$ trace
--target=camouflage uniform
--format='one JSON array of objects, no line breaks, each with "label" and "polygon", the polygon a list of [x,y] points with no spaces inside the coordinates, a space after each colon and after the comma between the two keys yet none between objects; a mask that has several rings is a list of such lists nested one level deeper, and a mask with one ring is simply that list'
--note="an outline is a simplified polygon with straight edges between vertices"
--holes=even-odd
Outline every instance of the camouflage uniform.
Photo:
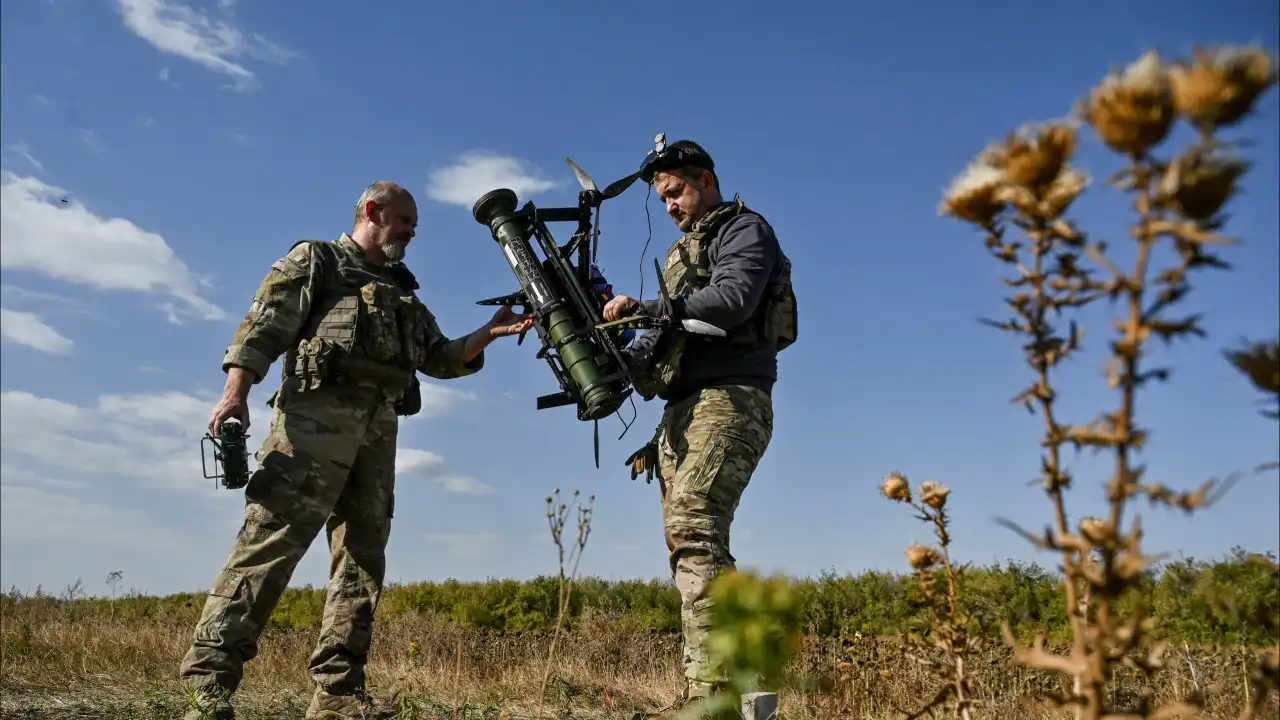
[{"label": "camouflage uniform", "polygon": [[442,380],[470,375],[484,367],[483,353],[466,365],[460,360],[466,338],[447,339],[426,307],[388,269],[366,261],[362,250],[345,232],[336,242],[300,242],[272,266],[224,357],[223,367],[242,366],[254,372],[258,383],[276,358],[284,354],[281,387],[273,399],[271,427],[256,457],[259,465],[245,488],[245,519],[222,570],[216,576],[180,671],[182,679],[202,695],[234,692],[241,681],[244,663],[258,655],[257,642],[297,564],[322,528],[327,531],[331,553],[330,577],[320,636],[308,666],[317,687],[307,718],[321,717],[324,709],[355,717],[365,685],[364,669],[385,570],[385,550],[394,509],[394,474],[399,402],[412,406],[417,392],[415,370]]},{"label": "camouflage uniform", "polygon": [[717,573],[735,568],[735,559],[730,551],[730,529],[734,514],[755,469],[770,443],[773,431],[773,407],[769,394],[758,388],[740,385],[710,387],[665,408],[658,446],[658,471],[665,536],[675,583],[681,595],[681,615],[684,646],[682,659],[687,680],[698,682],[693,689],[704,689],[701,684],[723,683],[727,678],[711,673],[705,647],[712,605],[707,589]]},{"label": "camouflage uniform", "polygon": [[[630,348],[636,390],[647,398],[659,395],[668,401],[653,442],[639,453],[648,453],[647,466],[656,467],[661,491],[665,536],[676,586],[680,592],[686,696],[704,696],[729,679],[711,668],[705,647],[713,607],[707,589],[718,573],[736,568],[730,548],[730,526],[742,496],[773,437],[772,380],[757,384],[738,382],[734,372],[696,366],[710,361],[697,354],[700,348],[715,347],[722,359],[736,352],[753,352],[767,359],[796,340],[795,297],[790,284],[790,262],[779,248],[769,262],[769,286],[743,323],[728,330],[728,338],[695,338],[683,332],[652,336]],[[709,285],[713,270],[708,249],[733,218],[751,211],[738,199],[713,210],[670,247],[663,280],[673,298],[685,296]],[[644,312],[657,314],[651,304]],[[768,229],[770,245],[776,241]]]}]

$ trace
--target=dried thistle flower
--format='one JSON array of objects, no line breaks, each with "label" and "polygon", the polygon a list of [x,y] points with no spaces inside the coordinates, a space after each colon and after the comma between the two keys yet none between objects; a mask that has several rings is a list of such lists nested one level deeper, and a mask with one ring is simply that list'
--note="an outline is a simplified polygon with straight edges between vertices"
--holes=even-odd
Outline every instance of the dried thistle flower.
[{"label": "dried thistle flower", "polygon": [[1280,395],[1280,339],[1268,341],[1258,342],[1235,351],[1228,352],[1227,356],[1233,365],[1250,379],[1256,388],[1264,392]]},{"label": "dried thistle flower", "polygon": [[884,480],[881,487],[881,491],[888,499],[899,502],[910,502],[911,498],[911,492],[906,478],[901,473],[893,472],[888,475]]},{"label": "dried thistle flower", "polygon": [[1213,217],[1236,191],[1237,181],[1250,169],[1250,164],[1240,159],[1215,153],[1193,151],[1180,156],[1170,163],[1162,177],[1157,191],[1160,198],[1171,203],[1180,214],[1191,220],[1204,221]]},{"label": "dried thistle flower", "polygon": [[940,510],[945,506],[950,490],[944,486],[934,481],[926,481],[921,484],[920,490],[921,492],[921,501],[926,505],[936,510]]},{"label": "dried thistle flower", "polygon": [[1276,409],[1263,414],[1280,420],[1280,338],[1271,340],[1245,344],[1239,349],[1225,352],[1228,361],[1240,372],[1260,391],[1270,396],[1276,404]]},{"label": "dried thistle flower", "polygon": [[1009,182],[1027,188],[1039,197],[1057,179],[1074,153],[1077,139],[1076,129],[1070,122],[1056,121],[1037,127],[1025,127],[1010,135],[1005,145],[993,152],[993,165],[1004,172],[1006,178]]},{"label": "dried thistle flower", "polygon": [[1248,114],[1256,100],[1267,87],[1277,82],[1277,60],[1259,47],[1227,47],[1208,51],[1196,48],[1194,62],[1181,61],[1170,68],[1169,75],[1173,100],[1177,110],[1203,130],[1232,125]]},{"label": "dried thistle flower", "polygon": [[982,226],[989,225],[1004,208],[1004,203],[998,199],[999,190],[1005,181],[1004,173],[988,163],[986,156],[980,156],[955,178],[945,193],[943,201],[939,208],[939,214],[953,216],[963,221]]},{"label": "dried thistle flower", "polygon": [[1058,219],[1090,184],[1091,178],[1086,172],[1073,169],[1060,173],[1040,196],[1024,186],[1016,185],[1005,185],[999,194],[999,198],[1027,216],[1049,222]]},{"label": "dried thistle flower", "polygon": [[1082,110],[1083,117],[1094,129],[1107,146],[1116,151],[1134,155],[1141,155],[1164,140],[1168,134],[1176,115],[1168,73],[1156,51],[1152,49],[1132,64],[1122,74],[1110,73],[1085,99]]},{"label": "dried thistle flower", "polygon": [[936,549],[930,546],[924,546],[914,543],[907,548],[906,555],[909,563],[916,571],[924,571],[938,564],[939,560],[939,555]]},{"label": "dried thistle flower", "polygon": [[1041,212],[1044,217],[1051,220],[1061,216],[1090,184],[1091,180],[1089,174],[1083,171],[1073,169],[1060,174],[1049,187],[1041,203]]}]

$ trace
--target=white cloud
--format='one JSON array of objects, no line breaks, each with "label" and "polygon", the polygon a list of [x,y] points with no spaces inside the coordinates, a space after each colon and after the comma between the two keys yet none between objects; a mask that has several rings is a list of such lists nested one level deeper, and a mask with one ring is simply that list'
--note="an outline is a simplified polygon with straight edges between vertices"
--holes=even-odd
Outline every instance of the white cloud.
[{"label": "white cloud", "polygon": [[86,285],[101,290],[163,293],[180,301],[188,312],[207,320],[225,320],[229,314],[200,295],[198,281],[161,235],[142,229],[125,218],[101,218],[76,200],[67,198],[67,192],[36,179],[3,171],[0,186],[0,234],[5,240],[0,246],[0,268],[36,271],[56,279]]},{"label": "white cloud", "polygon": [[100,396],[96,406],[82,406],[21,391],[0,392],[0,416],[11,419],[0,424],[0,445],[7,463],[35,463],[54,470],[97,477],[104,475],[124,478],[146,487],[178,491],[213,490],[213,481],[203,478],[200,439],[204,435],[214,398],[200,398],[177,392]]},{"label": "white cloud", "polygon": [[9,485],[15,485],[51,487],[71,490],[84,488],[86,484],[82,481],[53,477],[32,472],[26,469],[8,464],[0,463],[0,484]]},{"label": "white cloud", "polygon": [[79,137],[81,141],[92,154],[99,155],[106,151],[106,147],[94,131],[82,128],[77,131]]},{"label": "white cloud", "polygon": [[34,487],[0,484],[0,529],[5,545],[12,543],[31,547],[32,542],[70,540],[84,544],[117,546],[136,551],[152,552],[160,548],[164,552],[179,551],[188,544],[183,537],[157,527],[145,513],[137,509],[110,507],[67,494]]},{"label": "white cloud", "polygon": [[[98,397],[95,405],[79,405],[15,389],[0,392],[0,416],[23,420],[0,423],[0,445],[6,460],[5,472],[14,467],[33,476],[55,476],[55,472],[113,476],[129,480],[140,486],[177,491],[214,490],[214,481],[204,478],[201,453],[209,471],[213,471],[211,449],[200,446],[215,399],[175,391],[144,394],[105,394]],[[492,488],[471,477],[454,471],[440,454],[426,450],[402,447],[397,450],[395,470],[399,476],[424,478],[451,492],[472,494],[493,492]],[[269,427],[268,418],[254,417],[256,408],[251,404],[249,461],[251,470],[256,466],[253,455]],[[32,470],[32,463],[47,469]]]},{"label": "white cloud", "polygon": [[8,149],[21,157],[38,169],[43,173],[44,168],[41,162],[34,157],[31,153],[29,146],[24,142],[20,141],[9,146]]},{"label": "white cloud", "polygon": [[[229,76],[234,80],[231,89],[246,91],[257,89],[260,85],[254,73],[237,60],[245,57],[274,62],[284,62],[298,55],[255,33],[247,33],[227,22],[211,19],[207,13],[172,0],[118,0],[125,27],[160,51],[182,57],[215,72]],[[230,9],[231,3],[221,3],[222,9]]]},{"label": "white cloud", "polygon": [[444,468],[444,459],[436,453],[424,450],[408,448],[398,448],[395,463],[395,470],[398,475],[417,474],[429,474]]},{"label": "white cloud", "polygon": [[474,393],[436,383],[420,382],[422,405],[419,413],[401,419],[402,424],[422,419],[440,417],[463,402],[472,402],[478,399]]},{"label": "white cloud", "polygon": [[493,492],[492,488],[471,477],[452,473],[443,457],[432,451],[402,447],[397,449],[395,468],[397,476],[415,476],[429,479],[440,485],[448,492],[468,494],[485,494]]},{"label": "white cloud", "polygon": [[75,345],[72,341],[44,322],[37,314],[0,308],[0,335],[13,342],[47,353],[59,355],[69,354]]},{"label": "white cloud", "polygon": [[485,193],[498,188],[507,188],[515,191],[522,200],[527,196],[534,195],[556,187],[558,183],[537,177],[536,169],[528,168],[518,159],[488,152],[477,151],[462,155],[453,165],[431,172],[426,191],[428,197],[444,203],[453,204],[469,208]]},{"label": "white cloud", "polygon": [[5,305],[20,304],[33,305],[43,309],[57,308],[61,312],[89,315],[93,314],[85,304],[77,300],[53,293],[31,290],[9,283],[0,287],[0,296],[3,296]]},{"label": "white cloud", "polygon": [[468,494],[487,494],[493,492],[493,488],[480,482],[474,478],[468,476],[456,475],[451,475],[439,478],[438,477],[437,482],[450,492]]},{"label": "white cloud", "polygon": [[158,73],[158,77],[160,81],[175,88],[181,88],[181,85],[175,81],[171,79],[171,73],[169,67],[163,67]]}]

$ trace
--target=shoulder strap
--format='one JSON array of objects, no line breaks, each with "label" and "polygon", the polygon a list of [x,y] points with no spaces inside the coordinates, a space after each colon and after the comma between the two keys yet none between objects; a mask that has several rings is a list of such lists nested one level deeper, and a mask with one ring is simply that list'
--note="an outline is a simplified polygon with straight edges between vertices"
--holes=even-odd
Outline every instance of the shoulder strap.
[{"label": "shoulder strap", "polygon": [[[309,244],[312,250],[313,260],[318,266],[320,276],[317,285],[318,294],[322,294],[328,280],[330,268],[327,266],[331,263],[337,265],[336,249],[332,242],[313,239],[304,239],[296,242],[290,247],[290,251],[304,244]],[[315,312],[313,305],[304,321],[304,327],[309,324]]]},{"label": "shoulder strap", "polygon": [[335,249],[332,242],[312,239],[305,239],[295,242],[290,249],[291,251],[300,245],[306,244],[310,245],[322,271],[327,272],[326,259],[336,263]]}]

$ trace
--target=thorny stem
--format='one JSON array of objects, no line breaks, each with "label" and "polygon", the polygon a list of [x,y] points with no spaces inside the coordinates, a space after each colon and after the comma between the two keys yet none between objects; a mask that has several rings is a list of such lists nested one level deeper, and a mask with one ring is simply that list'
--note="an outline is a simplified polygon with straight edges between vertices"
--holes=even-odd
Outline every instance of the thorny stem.
[{"label": "thorny stem", "polygon": [[955,665],[955,674],[953,685],[958,705],[963,720],[972,720],[965,694],[964,681],[964,653],[956,651],[955,644],[957,633],[955,627],[956,623],[957,581],[949,556],[949,537],[945,529],[945,511],[940,510],[933,516],[941,540],[942,558],[948,581],[948,603],[951,622],[947,640]]},{"label": "thorny stem", "polygon": [[907,720],[912,720],[932,713],[934,707],[946,701],[948,695],[954,695],[957,712],[963,720],[972,720],[970,701],[967,696],[964,658],[969,648],[969,640],[964,626],[960,621],[957,604],[958,578],[949,555],[950,536],[947,527],[946,508],[937,505],[931,510],[913,499],[904,499],[907,505],[919,512],[919,518],[934,525],[941,550],[941,558],[947,578],[947,615],[944,622],[937,619],[941,614],[937,597],[934,591],[929,567],[917,567],[922,589],[935,617],[932,623],[935,631],[941,639],[939,644],[946,653],[950,671],[945,677],[946,683],[928,704],[913,713],[904,711]]},{"label": "thorny stem", "polygon": [[[1150,231],[1152,220],[1149,167],[1139,158],[1135,158],[1133,170],[1139,190],[1136,205],[1140,218],[1134,230],[1135,238],[1138,242],[1138,253],[1134,275],[1125,281],[1129,302],[1129,314],[1122,343],[1117,346],[1117,352],[1124,355],[1124,372],[1121,377],[1122,404],[1117,423],[1117,457],[1116,472],[1109,490],[1111,505],[1110,524],[1119,531],[1129,487],[1134,481],[1130,467],[1128,451],[1133,441],[1131,434],[1136,396],[1135,392],[1141,346],[1144,340],[1142,330],[1144,323],[1142,304],[1145,288],[1146,273],[1154,238]],[[1112,557],[1110,553],[1104,553],[1107,571],[1111,568]]]},{"label": "thorny stem", "polygon": [[[1054,506],[1057,529],[1062,536],[1069,532],[1060,449],[1062,442],[1053,407],[1055,396],[1051,391],[1049,373],[1050,365],[1041,354],[1034,363],[1039,383],[1038,403],[1044,420],[1048,451],[1047,471],[1050,475],[1047,490]],[[1052,236],[1047,222],[1041,218],[1035,218],[1031,234],[1034,245],[1032,282],[1035,318],[1031,326],[1038,347],[1045,347],[1049,340],[1045,318],[1048,307],[1045,290],[1044,258],[1051,248]],[[1085,655],[1084,621],[1078,601],[1078,587],[1070,572],[1065,579],[1066,611],[1072,630],[1074,655],[1081,656]],[[1069,568],[1080,562],[1078,552],[1063,548],[1064,567]],[[1074,690],[1077,695],[1080,691],[1080,679],[1076,677]],[[1077,705],[1076,716],[1081,717],[1083,709]]]},{"label": "thorny stem", "polygon": [[[1115,422],[1116,469],[1108,490],[1110,505],[1109,526],[1118,537],[1131,485],[1136,481],[1129,452],[1134,440],[1133,430],[1140,351],[1144,338],[1143,299],[1148,265],[1154,238],[1150,230],[1153,218],[1151,190],[1152,175],[1148,159],[1143,156],[1134,156],[1132,167],[1138,194],[1135,207],[1140,217],[1132,232],[1139,247],[1133,276],[1122,279],[1128,298],[1128,315],[1123,338],[1113,346],[1115,353],[1123,356],[1123,371],[1120,377],[1121,407]],[[1101,712],[1108,668],[1106,647],[1097,647],[1087,662],[1092,666],[1083,689],[1088,708],[1096,712]],[[1105,637],[1112,626],[1112,592],[1100,593],[1098,605],[1098,623]],[[1104,578],[1114,577],[1116,557],[1120,548],[1107,544],[1100,544]]]}]

